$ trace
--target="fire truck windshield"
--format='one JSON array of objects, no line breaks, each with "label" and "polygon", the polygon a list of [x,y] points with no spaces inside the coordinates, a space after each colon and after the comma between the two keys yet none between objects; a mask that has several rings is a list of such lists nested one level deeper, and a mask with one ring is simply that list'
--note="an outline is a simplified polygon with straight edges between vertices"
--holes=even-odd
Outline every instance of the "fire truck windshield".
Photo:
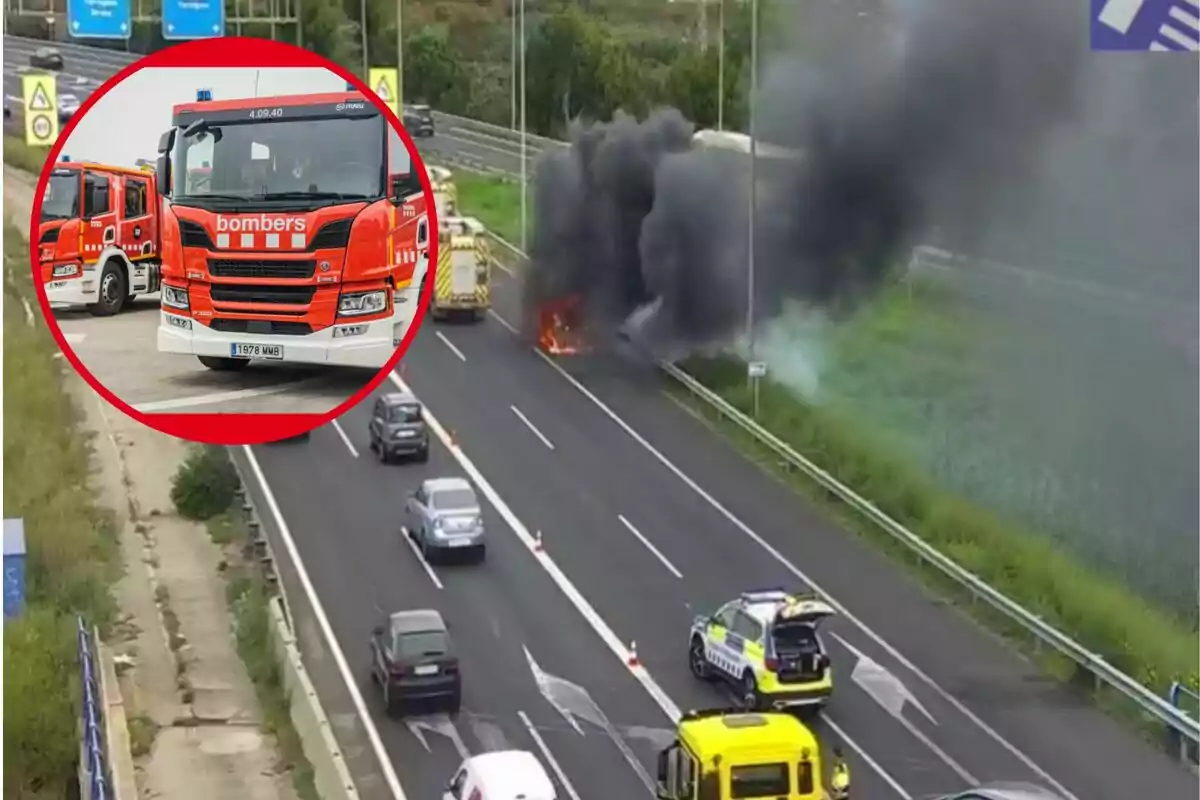
[{"label": "fire truck windshield", "polygon": [[59,169],[52,172],[47,184],[41,208],[41,221],[73,219],[79,216],[80,181],[79,173],[74,170]]},{"label": "fire truck windshield", "polygon": [[207,126],[190,136],[178,135],[173,161],[172,202],[181,205],[205,206],[209,203],[268,209],[281,203],[293,207],[299,203],[311,207],[349,201],[372,200],[385,196],[385,121],[380,117],[241,122]]}]

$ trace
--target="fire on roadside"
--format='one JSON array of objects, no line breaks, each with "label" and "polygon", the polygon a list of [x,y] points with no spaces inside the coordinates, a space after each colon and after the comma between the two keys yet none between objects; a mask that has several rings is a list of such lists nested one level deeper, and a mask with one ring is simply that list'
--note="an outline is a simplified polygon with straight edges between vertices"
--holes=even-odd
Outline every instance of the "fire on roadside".
[{"label": "fire on roadside", "polygon": [[578,307],[581,298],[577,295],[571,295],[564,299],[543,304],[539,310],[539,326],[538,345],[545,352],[552,355],[576,355],[586,351],[581,322]]}]

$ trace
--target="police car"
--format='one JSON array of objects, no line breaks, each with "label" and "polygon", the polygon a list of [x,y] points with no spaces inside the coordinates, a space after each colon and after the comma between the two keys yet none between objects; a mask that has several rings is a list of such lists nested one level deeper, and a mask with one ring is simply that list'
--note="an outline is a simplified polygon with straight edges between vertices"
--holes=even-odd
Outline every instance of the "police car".
[{"label": "police car", "polygon": [[817,630],[821,622],[836,613],[829,605],[813,595],[790,593],[780,588],[745,592],[710,616],[697,616],[690,629],[689,664],[694,676],[702,680],[721,680],[734,686],[745,709],[758,710],[792,707],[818,708],[827,702],[832,690],[832,669],[829,657]]}]

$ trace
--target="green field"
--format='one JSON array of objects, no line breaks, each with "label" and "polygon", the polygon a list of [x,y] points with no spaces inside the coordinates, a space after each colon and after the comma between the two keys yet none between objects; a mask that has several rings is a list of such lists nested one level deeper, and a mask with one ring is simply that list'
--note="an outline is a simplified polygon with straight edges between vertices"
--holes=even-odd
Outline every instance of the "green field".
[{"label": "green field", "polygon": [[[78,426],[79,412],[65,390],[66,375],[57,345],[43,323],[31,281],[26,240],[14,226],[5,225],[4,414],[13,423],[4,427],[4,462],[11,478],[4,483],[4,516],[24,518],[27,548],[27,606],[21,618],[4,622],[5,711],[4,798],[66,798],[78,755],[79,689],[76,635],[76,614],[103,628],[112,620],[114,605],[107,588],[115,575],[115,530],[111,518],[99,507],[89,486],[91,443]],[[32,304],[33,324],[29,324],[26,304]]]},{"label": "green field", "polygon": [[[1197,686],[1197,653],[1200,641],[1195,631],[1172,615],[1148,603],[1119,582],[1103,576],[1052,544],[1052,539],[1005,520],[951,492],[915,466],[905,442],[882,435],[847,410],[841,399],[868,396],[876,403],[909,408],[903,413],[937,415],[925,400],[931,393],[950,397],[962,391],[961,351],[986,323],[956,307],[935,283],[917,282],[887,288],[853,318],[837,326],[824,325],[813,362],[839,365],[806,392],[822,397],[819,404],[806,397],[800,380],[766,381],[761,388],[759,420],[761,424],[985,581],[1069,634],[1156,692],[1164,692],[1176,678]],[[848,527],[908,565],[936,590],[968,606],[959,589],[933,570],[912,562],[910,553],[886,534],[834,503],[822,489],[779,467],[777,458],[679,387],[670,388],[681,402],[691,406],[752,459],[818,502]],[[462,173],[456,176],[463,213],[474,214],[498,231],[510,232],[519,228],[519,197],[515,183]],[[747,414],[753,405],[743,361],[727,358],[693,359],[683,365],[694,376]],[[764,337],[763,346],[803,339],[809,323],[790,316]],[[978,617],[1018,640],[1021,634],[979,608],[970,608]],[[1046,665],[1065,678],[1066,665],[1050,661]]]}]

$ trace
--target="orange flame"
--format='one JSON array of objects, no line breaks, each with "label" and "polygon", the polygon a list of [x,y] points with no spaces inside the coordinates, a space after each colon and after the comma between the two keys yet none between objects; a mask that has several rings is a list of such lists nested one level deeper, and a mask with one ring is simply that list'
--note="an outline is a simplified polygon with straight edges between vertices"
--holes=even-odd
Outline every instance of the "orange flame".
[{"label": "orange flame", "polygon": [[539,313],[539,329],[538,344],[541,349],[551,355],[574,355],[585,351],[575,310],[578,303],[578,296],[573,296],[561,301],[544,305]]}]

